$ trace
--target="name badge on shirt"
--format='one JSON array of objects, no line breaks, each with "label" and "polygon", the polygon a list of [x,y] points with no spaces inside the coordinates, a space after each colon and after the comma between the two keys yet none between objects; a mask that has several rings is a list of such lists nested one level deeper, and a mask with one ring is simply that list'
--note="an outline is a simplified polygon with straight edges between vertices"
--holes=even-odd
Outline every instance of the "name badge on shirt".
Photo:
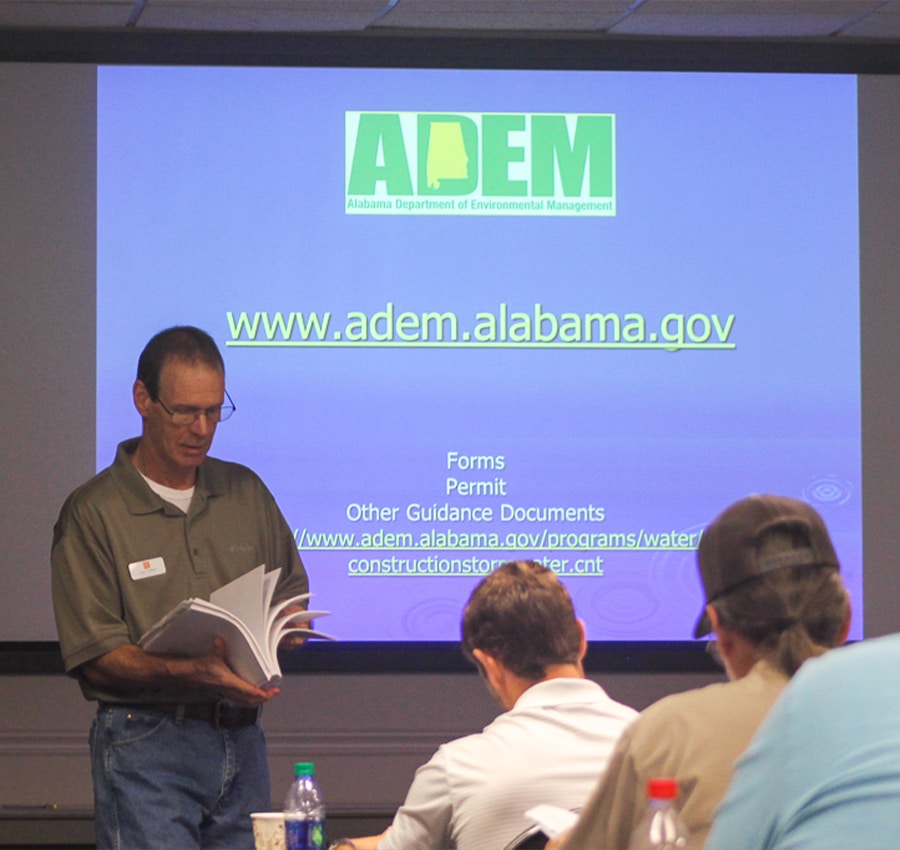
[{"label": "name badge on shirt", "polygon": [[136,581],[158,575],[164,574],[166,570],[164,559],[161,556],[133,562],[128,565],[128,569],[132,579]]}]

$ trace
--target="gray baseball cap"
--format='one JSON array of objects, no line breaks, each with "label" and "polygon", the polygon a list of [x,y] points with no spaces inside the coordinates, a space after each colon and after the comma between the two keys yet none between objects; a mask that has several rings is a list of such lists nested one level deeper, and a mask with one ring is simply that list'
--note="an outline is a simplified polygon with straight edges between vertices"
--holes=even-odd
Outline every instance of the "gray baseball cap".
[{"label": "gray baseball cap", "polygon": [[[694,629],[694,638],[700,638],[712,632],[712,626],[706,611],[707,604],[752,578],[786,567],[805,565],[827,566],[839,569],[839,563],[826,527],[820,515],[807,503],[791,498],[772,495],[751,495],[730,506],[711,523],[702,535],[697,552],[697,560],[705,596],[704,607]],[[761,544],[769,532],[779,529],[791,531],[797,544],[773,554],[761,552]]]}]

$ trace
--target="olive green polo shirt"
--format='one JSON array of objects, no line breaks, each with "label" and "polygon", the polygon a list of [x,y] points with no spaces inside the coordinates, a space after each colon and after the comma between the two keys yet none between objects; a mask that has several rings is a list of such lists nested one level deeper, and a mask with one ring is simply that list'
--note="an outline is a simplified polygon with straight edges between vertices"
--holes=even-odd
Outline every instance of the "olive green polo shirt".
[{"label": "olive green polo shirt", "polygon": [[[136,643],[145,632],[182,600],[193,597],[208,599],[211,592],[263,563],[268,570],[279,568],[283,571],[275,592],[275,600],[308,591],[308,580],[291,532],[273,497],[256,473],[241,465],[208,457],[199,468],[193,498],[186,514],[154,493],[129,460],[139,441],[133,439],[119,445],[114,463],[72,493],[63,506],[55,526],[51,557],[53,602],[62,654],[67,672],[122,645]],[[123,702],[124,695],[102,691],[79,677],[85,698]]]}]

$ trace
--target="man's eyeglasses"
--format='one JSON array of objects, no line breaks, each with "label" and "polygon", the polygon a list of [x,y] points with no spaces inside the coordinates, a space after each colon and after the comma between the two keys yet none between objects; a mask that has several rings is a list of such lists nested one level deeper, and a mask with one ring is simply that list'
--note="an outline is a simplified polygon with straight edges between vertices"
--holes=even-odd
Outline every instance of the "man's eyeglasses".
[{"label": "man's eyeglasses", "polygon": [[170,416],[173,424],[179,426],[192,425],[202,414],[208,422],[213,424],[230,419],[236,408],[226,389],[225,394],[228,402],[203,409],[191,406],[177,405],[171,409],[160,399],[154,399]]}]

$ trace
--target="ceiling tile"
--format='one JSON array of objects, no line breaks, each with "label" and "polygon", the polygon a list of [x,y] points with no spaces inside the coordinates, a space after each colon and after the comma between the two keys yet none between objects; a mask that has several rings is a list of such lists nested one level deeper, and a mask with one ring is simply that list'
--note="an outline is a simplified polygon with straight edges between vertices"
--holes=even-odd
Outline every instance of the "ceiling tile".
[{"label": "ceiling tile", "polygon": [[571,32],[669,38],[705,37],[770,39],[789,38],[822,39],[832,35],[892,43],[900,41],[900,0],[145,0],[0,0],[0,29],[108,30],[125,27],[135,13],[139,29],[172,31],[319,32],[356,33],[365,29],[482,32]]},{"label": "ceiling tile", "polygon": [[487,30],[555,31],[595,31],[619,17],[631,4],[631,0],[566,0],[562,2],[539,2],[535,0],[400,0],[379,22],[378,26],[389,27],[427,29]]},{"label": "ceiling tile", "polygon": [[809,37],[821,38],[832,34],[848,22],[870,13],[880,4],[875,0],[714,0],[699,2],[692,0],[646,0],[609,31],[618,34],[687,37],[752,37],[756,38]]},{"label": "ceiling tile", "polygon": [[0,27],[23,28],[104,28],[125,26],[134,3],[129,0],[4,0],[0,5]]},{"label": "ceiling tile", "polygon": [[384,7],[387,0],[148,0],[138,20],[138,26],[143,29],[203,30],[312,32],[321,31],[357,31],[365,28]]},{"label": "ceiling tile", "polygon": [[841,34],[850,37],[900,40],[900,2],[885,3],[881,8],[848,26]]}]

